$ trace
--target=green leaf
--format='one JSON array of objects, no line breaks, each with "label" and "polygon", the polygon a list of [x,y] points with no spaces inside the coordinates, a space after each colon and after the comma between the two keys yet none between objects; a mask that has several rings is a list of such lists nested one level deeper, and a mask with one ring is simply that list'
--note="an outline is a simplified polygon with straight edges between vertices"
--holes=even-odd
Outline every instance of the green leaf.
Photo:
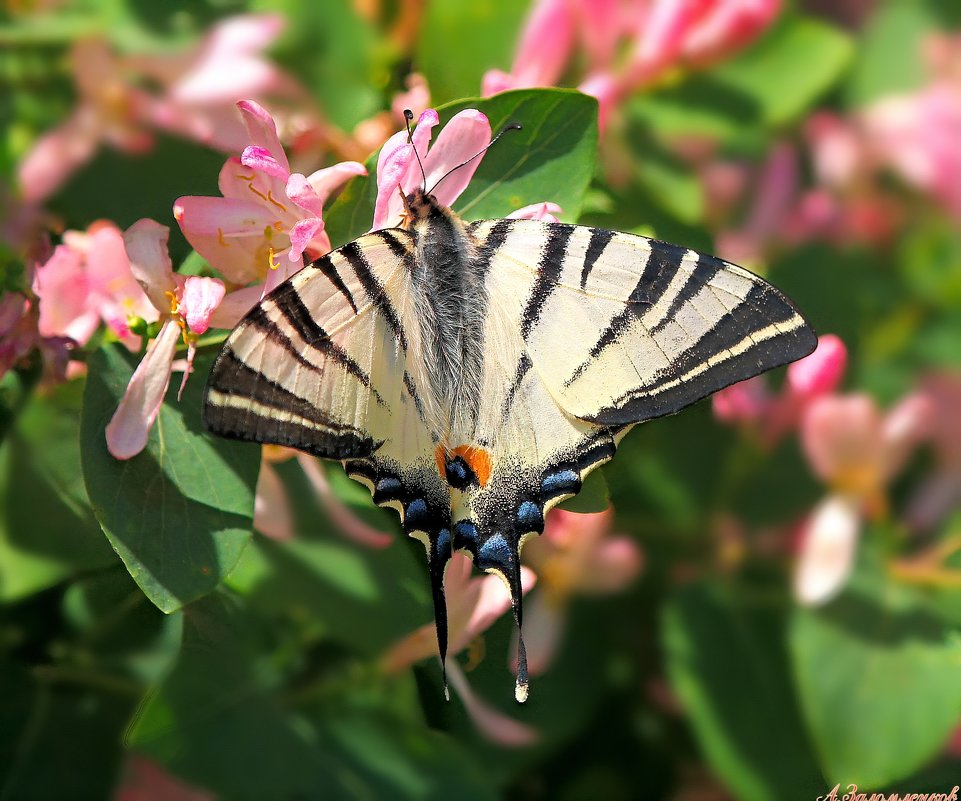
[{"label": "green leaf", "polygon": [[718,585],[702,584],[685,588],[665,609],[663,615],[663,645],[671,685],[683,704],[705,757],[736,797],[745,801],[776,801],[787,798],[815,798],[823,793],[824,782],[817,768],[790,683],[787,656],[784,651],[784,624],[779,610],[768,602],[759,602]]},{"label": "green leaf", "polygon": [[928,3],[896,1],[878,5],[859,33],[859,45],[846,87],[845,97],[852,106],[861,106],[889,94],[911,91],[920,87],[926,81],[927,73],[921,54],[923,36],[935,31],[939,24]]},{"label": "green leaf", "polygon": [[433,96],[444,103],[455,98],[476,96],[480,92],[483,74],[492,67],[509,70],[514,50],[514,43],[529,5],[511,0],[432,0],[425,8],[415,55],[415,68],[426,77]]},{"label": "green leaf", "polygon": [[0,601],[13,601],[53,585],[76,572],[115,564],[116,556],[105,541],[91,509],[83,483],[80,465],[80,413],[83,382],[74,381],[59,386],[48,395],[34,396],[17,420],[16,427],[0,452],[0,587]]},{"label": "green leaf", "polygon": [[136,697],[102,692],[71,679],[69,672],[62,675],[55,669],[36,671],[33,675],[13,664],[0,662],[0,755],[0,798],[12,801],[43,801],[56,798],[97,799],[110,798],[118,777],[122,755],[121,740],[124,726],[136,703]]},{"label": "green leaf", "polygon": [[700,179],[693,170],[652,138],[633,126],[628,134],[629,146],[635,156],[633,172],[639,186],[665,211],[685,224],[694,225],[702,220],[704,212],[704,199]]},{"label": "green leaf", "polygon": [[632,99],[628,104],[629,115],[637,121],[643,121],[663,142],[677,136],[692,135],[713,137],[743,151],[747,143],[760,150],[766,143],[758,138],[761,129],[782,126],[798,118],[842,77],[853,51],[850,38],[832,25],[799,15],[789,15],[747,52],[708,72],[692,75],[678,84],[666,86]]},{"label": "green leaf", "polygon": [[[554,201],[563,207],[563,219],[576,221],[593,171],[597,138],[597,104],[595,99],[571,90],[535,89],[503,93],[492,98],[463,100],[438,109],[442,125],[461,109],[475,108],[487,114],[494,132],[514,120],[524,125],[523,130],[509,132],[486,153],[469,186],[454,205],[454,210],[469,220],[503,217],[520,207],[542,201]],[[367,161],[369,176],[352,180],[325,215],[328,233],[336,247],[345,244],[370,229],[377,192],[376,154]]]},{"label": "green leaf", "polygon": [[904,778],[939,753],[961,715],[961,636],[935,613],[928,598],[912,588],[893,583],[879,566],[863,561],[843,595],[821,609],[797,609],[791,627],[790,646],[802,707],[830,783],[856,783],[859,787],[874,788]]},{"label": "green leaf", "polygon": [[726,86],[749,97],[760,109],[760,122],[767,126],[783,125],[797,118],[840,79],[849,63],[853,52],[852,40],[838,28],[810,17],[795,15],[789,16],[758,43],[739,57],[719,67],[714,73],[717,80]]},{"label": "green leaf", "polygon": [[82,422],[82,452],[84,480],[101,526],[137,584],[160,610],[168,613],[211,591],[234,566],[249,539],[260,453],[257,447],[212,437],[203,431],[200,416],[204,375],[209,371],[210,357],[198,357],[194,365],[195,373],[179,403],[175,400],[179,381],[174,379],[144,451],[128,461],[116,461],[106,449],[104,430],[124,392],[133,370],[133,358],[122,346],[113,345],[96,352],[90,360]]}]

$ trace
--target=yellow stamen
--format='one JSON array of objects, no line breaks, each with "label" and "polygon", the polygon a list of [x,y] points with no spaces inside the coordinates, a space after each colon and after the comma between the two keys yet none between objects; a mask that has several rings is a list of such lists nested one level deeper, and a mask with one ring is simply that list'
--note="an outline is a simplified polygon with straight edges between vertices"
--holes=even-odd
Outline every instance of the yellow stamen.
[{"label": "yellow stamen", "polygon": [[268,196],[259,191],[252,182],[248,184],[248,188],[254,193],[261,198],[266,201],[268,200]]},{"label": "yellow stamen", "polygon": [[273,227],[277,232],[282,233],[284,232],[284,228],[282,222],[279,220],[273,224]]},{"label": "yellow stamen", "polygon": [[276,270],[280,268],[280,264],[275,261],[275,251],[271,246],[268,250],[268,267],[272,270]]},{"label": "yellow stamen", "polygon": [[276,200],[272,197],[272,193],[269,189],[267,195],[267,200],[273,204],[281,210],[281,211],[286,212],[287,210],[285,206]]},{"label": "yellow stamen", "polygon": [[218,241],[221,246],[229,248],[230,244],[226,242],[224,236],[222,228],[218,227]]},{"label": "yellow stamen", "polygon": [[249,175],[238,174],[238,179],[250,182],[256,177],[256,173],[252,173]]},{"label": "yellow stamen", "polygon": [[179,302],[177,298],[175,293],[171,291],[165,291],[164,294],[170,302],[170,315],[177,315],[179,312]]}]

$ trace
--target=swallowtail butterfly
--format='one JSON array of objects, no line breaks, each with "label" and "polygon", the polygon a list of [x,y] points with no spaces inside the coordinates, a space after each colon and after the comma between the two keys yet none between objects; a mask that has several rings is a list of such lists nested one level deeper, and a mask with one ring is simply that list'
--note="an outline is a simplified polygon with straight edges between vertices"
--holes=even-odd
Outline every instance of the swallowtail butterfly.
[{"label": "swallowtail butterfly", "polygon": [[[807,355],[816,347],[815,334],[791,302],[763,279],[721,259],[649,238],[592,227],[516,219],[464,221],[423,188],[406,197],[407,219],[402,227],[370,232],[304,268],[257,304],[231,333],[214,365],[206,389],[203,417],[208,430],[225,437],[287,446],[344,463],[347,473],[370,488],[375,503],[397,509],[405,531],[426,546],[440,654],[446,657],[447,625],[443,575],[453,550],[466,549],[480,569],[501,575],[511,591],[515,624],[522,627],[520,553],[525,537],[542,532],[547,510],[578,492],[588,472],[612,458],[620,439],[637,423],[675,412],[731,384]],[[526,656],[520,638],[515,696],[524,702],[528,691]]]}]

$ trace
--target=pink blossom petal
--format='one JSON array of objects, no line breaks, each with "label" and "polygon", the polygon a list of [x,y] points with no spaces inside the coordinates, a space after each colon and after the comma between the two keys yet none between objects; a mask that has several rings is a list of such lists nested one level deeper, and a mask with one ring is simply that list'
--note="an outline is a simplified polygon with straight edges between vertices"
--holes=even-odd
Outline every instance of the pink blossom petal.
[{"label": "pink blossom petal", "polygon": [[502,746],[511,747],[530,746],[539,739],[539,734],[535,729],[503,714],[480,699],[472,690],[461,668],[454,660],[449,660],[447,667],[447,674],[451,685],[460,697],[469,716],[477,728],[487,739]]},{"label": "pink blossom petal", "polygon": [[322,234],[329,246],[329,240],[324,232],[324,221],[318,217],[312,217],[300,221],[289,231],[290,245],[288,259],[293,262],[299,262],[304,252],[312,242],[319,240]]},{"label": "pink blossom petal", "polygon": [[[426,157],[422,156],[424,169],[427,177],[427,187],[436,197],[439,202],[448,206],[452,205],[468,185],[483,157],[482,150],[491,142],[491,127],[486,115],[473,109],[465,109],[457,114],[444,126]],[[469,159],[471,160],[440,181],[444,175]]]},{"label": "pink blossom petal", "polygon": [[[159,318],[158,311],[134,275],[126,249],[124,235],[115,224],[100,221],[89,226],[88,251],[86,266],[90,282],[91,300],[97,304],[102,318],[119,333],[126,330],[126,319],[131,316],[136,316],[152,322]],[[111,313],[114,309],[121,326],[111,323]]]},{"label": "pink blossom petal", "polygon": [[485,72],[482,79],[482,89],[481,93],[483,97],[489,97],[499,93],[519,88],[527,88],[520,85],[520,82],[511,74],[496,69],[492,69]]},{"label": "pink blossom petal", "polygon": [[612,537],[602,540],[591,552],[589,558],[585,559],[583,568],[577,579],[576,590],[585,594],[611,594],[621,591],[632,583],[640,571],[643,561],[640,549],[635,541],[627,537]]},{"label": "pink blossom petal", "polygon": [[885,449],[883,471],[884,478],[890,478],[897,474],[908,458],[911,452],[921,442],[929,436],[932,430],[935,416],[935,408],[930,398],[919,392],[907,396],[888,412],[884,420],[881,434]]},{"label": "pink blossom petal", "polygon": [[262,458],[256,490],[254,516],[254,526],[260,533],[277,540],[291,540],[295,536],[293,516],[285,486],[271,463]]},{"label": "pink blossom petal", "polygon": [[577,87],[583,93],[594,97],[598,102],[598,128],[601,135],[605,132],[610,119],[622,96],[621,82],[609,73],[601,72],[589,77]]},{"label": "pink blossom petal", "polygon": [[332,194],[354,177],[367,175],[366,166],[358,162],[346,161],[314,172],[306,180],[319,198],[322,205],[327,203]]},{"label": "pink blossom petal", "polygon": [[828,396],[814,400],[802,418],[801,435],[802,446],[815,473],[823,480],[828,482],[854,474],[870,480],[866,474],[879,472],[883,457],[882,418],[873,399],[865,395],[851,395],[842,397]]},{"label": "pink blossom petal", "polygon": [[375,528],[366,523],[345,505],[333,491],[319,462],[313,457],[303,454],[298,454],[297,459],[310,483],[320,499],[325,511],[337,530],[356,542],[372,548],[381,549],[390,546],[394,541],[393,535]]},{"label": "pink blossom petal", "polygon": [[193,373],[193,365],[196,353],[196,344],[192,341],[188,341],[186,358],[183,360],[176,360],[171,363],[171,372],[177,370],[178,366],[181,366],[182,377],[180,385],[178,389],[177,398],[178,402],[182,400],[182,396],[187,384],[189,378]]},{"label": "pink blossom petal", "polygon": [[509,219],[525,219],[552,222],[558,222],[556,215],[562,213],[562,209],[558,204],[551,202],[543,202],[529,205],[516,210],[507,216]]},{"label": "pink blossom petal", "polygon": [[218,178],[218,187],[222,195],[226,198],[247,201],[251,199],[249,187],[249,179],[253,177],[251,171],[242,164],[239,157],[231,157],[225,161]]},{"label": "pink blossom petal", "polygon": [[92,157],[103,134],[103,123],[93,106],[81,104],[63,124],[43,135],[23,158],[18,167],[18,180],[24,201],[30,204],[42,202],[60,188],[73,172]]},{"label": "pink blossom petal", "polygon": [[745,423],[752,424],[758,422],[770,406],[771,398],[764,377],[756,376],[723,389],[713,395],[711,400],[713,414],[717,420],[727,423]]},{"label": "pink blossom petal", "polygon": [[772,23],[781,10],[780,0],[728,0],[724,2],[707,4],[706,10],[685,35],[683,45],[684,56],[687,60],[700,66],[705,66],[747,45]]},{"label": "pink blossom petal", "polygon": [[279,163],[270,152],[264,148],[252,145],[245,148],[241,156],[241,163],[245,166],[259,171],[283,181],[287,181],[289,174],[289,170]]},{"label": "pink blossom petal", "polygon": [[820,336],[815,351],[802,359],[791,364],[787,370],[787,385],[792,393],[805,398],[811,398],[833,392],[839,384],[843,375],[847,360],[847,350],[840,338],[832,334]]},{"label": "pink blossom petal", "polygon": [[145,217],[133,224],[124,234],[124,242],[132,273],[156,309],[162,313],[170,312],[171,299],[165,294],[176,289],[172,265],[168,250],[169,228]]},{"label": "pink blossom petal", "polygon": [[226,295],[223,300],[214,310],[210,320],[210,325],[216,328],[231,329],[239,322],[254,305],[260,301],[263,295],[262,288],[259,284],[234,291]]},{"label": "pink blossom petal", "polygon": [[410,109],[415,114],[420,114],[430,106],[430,91],[426,80],[423,75],[415,72],[408,75],[405,79],[406,90],[396,94],[391,102],[391,113],[395,119],[403,119],[404,111]]},{"label": "pink blossom petal", "polygon": [[558,82],[571,55],[574,42],[574,22],[568,0],[538,0],[525,24],[511,71],[522,87],[551,86]]},{"label": "pink blossom petal", "polygon": [[372,230],[377,230],[399,224],[404,208],[401,192],[405,190],[403,185],[414,161],[414,149],[406,142],[407,134],[402,132],[392,136],[382,148],[378,159],[377,176],[377,194],[375,205]]},{"label": "pink blossom petal", "polygon": [[812,513],[805,527],[801,544],[801,550],[794,578],[795,597],[803,604],[814,605],[825,603],[837,594],[843,586],[853,566],[860,527],[859,505],[856,499],[842,495],[831,495],[819,504]]},{"label": "pink blossom petal", "polygon": [[248,132],[251,144],[262,148],[271,153],[282,167],[286,173],[290,173],[289,162],[279,139],[274,121],[270,114],[260,105],[252,100],[244,100],[237,103],[239,109]]},{"label": "pink blossom petal", "polygon": [[286,194],[291,200],[303,209],[318,218],[322,216],[324,201],[302,173],[294,173],[287,179]]},{"label": "pink blossom petal", "polygon": [[180,311],[191,331],[196,334],[201,335],[209,328],[212,314],[225,296],[225,287],[222,281],[214,278],[193,276],[188,276],[186,280],[180,301]]},{"label": "pink blossom petal", "polygon": [[46,263],[36,268],[34,279],[34,290],[39,297],[39,334],[44,337],[63,336],[69,337],[80,344],[86,344],[99,323],[97,312],[88,306],[88,280],[83,265],[83,255],[67,245],[56,246],[53,253]]},{"label": "pink blossom petal", "polygon": [[174,320],[167,320],[131,378],[126,391],[105,431],[108,450],[116,459],[125,460],[137,455],[146,447],[150,430],[156,419],[168,388],[171,374],[171,364],[182,332]]},{"label": "pink blossom petal", "polygon": [[[511,609],[511,601],[510,594],[502,579],[492,574],[480,578],[480,592],[476,601],[473,605],[466,623],[458,632],[451,625],[449,653],[455,653],[465,647],[474,639],[489,628],[493,623]],[[521,566],[522,594],[526,594],[538,581],[534,572],[525,566]],[[450,615],[451,623],[461,616],[456,608],[456,598]]]}]

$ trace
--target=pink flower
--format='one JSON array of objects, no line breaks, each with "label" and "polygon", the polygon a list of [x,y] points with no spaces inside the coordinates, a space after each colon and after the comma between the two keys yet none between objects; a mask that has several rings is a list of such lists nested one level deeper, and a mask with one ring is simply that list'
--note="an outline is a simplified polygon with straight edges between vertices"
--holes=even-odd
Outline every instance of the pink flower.
[{"label": "pink flower", "polygon": [[[584,51],[587,72],[574,79],[580,90],[597,98],[600,105],[600,126],[603,131],[615,105],[630,92],[654,82],[676,67],[705,67],[748,45],[773,22],[781,7],[779,0],[635,0],[625,3],[614,0],[539,0],[528,18],[510,72],[490,69],[482,79],[482,95],[487,96],[512,89],[557,85],[569,70],[578,46]],[[618,56],[625,48],[630,51],[626,61]]]},{"label": "pink flower", "polygon": [[168,388],[177,346],[182,338],[188,345],[187,365],[180,388],[182,393],[192,365],[196,337],[207,330],[213,313],[225,295],[224,284],[216,279],[193,276],[185,278],[174,273],[167,249],[169,229],[149,219],[143,219],[134,224],[124,235],[124,241],[132,272],[164,322],[156,338],[150,343],[146,354],[132,376],[125,393],[105,432],[109,452],[117,459],[129,459],[141,452],[146,446],[150,430],[158,414]]},{"label": "pink flower", "polygon": [[831,493],[816,509],[804,526],[795,578],[795,593],[801,602],[813,604],[825,602],[840,590],[850,571],[863,515],[882,515],[886,512],[885,487],[903,466],[911,452],[930,432],[932,409],[930,401],[919,393],[905,398],[883,417],[871,397],[863,395],[829,396],[816,399],[803,417],[801,431],[802,446],[814,473],[831,488]]},{"label": "pink flower", "polygon": [[539,576],[539,586],[525,613],[525,640],[530,675],[537,675],[547,669],[562,639],[568,605],[572,597],[579,594],[590,595],[608,594],[621,591],[637,576],[642,563],[642,555],[636,542],[627,536],[609,536],[614,510],[590,514],[579,514],[557,509],[549,513],[543,535],[528,542],[523,557]]},{"label": "pink flower", "polygon": [[37,328],[37,316],[32,303],[20,292],[5,292],[0,297],[0,378],[40,343]]},{"label": "pink flower", "polygon": [[[294,98],[304,103],[305,93],[287,76],[261,55],[283,30],[283,19],[275,14],[235,16],[216,25],[198,47],[183,54],[156,56],[135,55],[119,56],[103,39],[87,39],[76,42],[71,50],[71,68],[77,87],[80,102],[65,122],[39,139],[19,167],[19,180],[24,198],[29,202],[41,201],[56,191],[77,168],[91,158],[102,141],[126,152],[138,153],[152,147],[154,129],[162,129],[195,139],[211,146],[229,150],[242,142],[243,131],[231,114],[231,104],[241,97],[270,95]],[[148,82],[158,87],[155,92],[142,87]]]},{"label": "pink flower", "polygon": [[291,172],[273,120],[267,111],[252,100],[237,103],[247,130],[248,145],[240,158],[229,158],[221,171],[219,184],[223,197],[181,197],[174,204],[174,215],[189,243],[232,283],[243,285],[270,277],[268,290],[301,267],[303,253],[315,258],[329,251],[330,245],[322,219],[323,206],[332,193],[353,176],[366,174],[365,168],[357,162],[344,162],[316,172],[309,176]]},{"label": "pink flower", "polygon": [[[383,146],[378,157],[377,174],[377,192],[372,230],[401,225],[404,217],[404,196],[423,186],[426,175],[426,186],[441,204],[451,206],[467,187],[483,157],[483,149],[491,142],[491,128],[486,115],[474,109],[465,109],[457,114],[446,124],[433,145],[428,150],[433,128],[440,123],[436,110],[427,109],[420,116],[409,143],[406,130],[395,133]],[[562,211],[556,203],[537,203],[519,209],[508,216],[515,218],[557,220],[553,215]],[[417,155],[423,167],[423,176]]]},{"label": "pink flower", "polygon": [[102,320],[132,349],[138,346],[140,338],[129,333],[128,319],[132,317],[154,322],[159,316],[133,275],[124,247],[123,236],[118,227],[110,222],[95,222],[85,232],[67,231],[63,237],[63,244],[57,247],[49,259],[35,269],[34,290],[39,299],[39,333],[45,337],[67,337],[82,345],[89,340]]},{"label": "pink flower", "polygon": [[816,350],[788,367],[784,386],[778,395],[771,394],[765,377],[758,376],[723,389],[712,397],[712,410],[718,420],[728,423],[744,425],[755,432],[763,445],[770,447],[801,421],[814,400],[832,393],[840,385],[847,359],[847,351],[842,341],[835,334],[820,336]]},{"label": "pink flower", "polygon": [[[483,634],[493,623],[511,609],[510,593],[501,579],[493,575],[472,576],[473,565],[470,557],[461,552],[455,552],[447,567],[445,577],[449,640],[447,670],[451,684],[461,697],[475,724],[488,738],[506,745],[532,742],[537,732],[503,715],[485,704],[471,692],[454,656]],[[434,623],[423,626],[399,641],[384,654],[381,661],[382,668],[390,673],[400,672],[420,660],[439,654]],[[536,581],[536,575],[526,567],[521,567],[522,592],[527,593]]]}]

